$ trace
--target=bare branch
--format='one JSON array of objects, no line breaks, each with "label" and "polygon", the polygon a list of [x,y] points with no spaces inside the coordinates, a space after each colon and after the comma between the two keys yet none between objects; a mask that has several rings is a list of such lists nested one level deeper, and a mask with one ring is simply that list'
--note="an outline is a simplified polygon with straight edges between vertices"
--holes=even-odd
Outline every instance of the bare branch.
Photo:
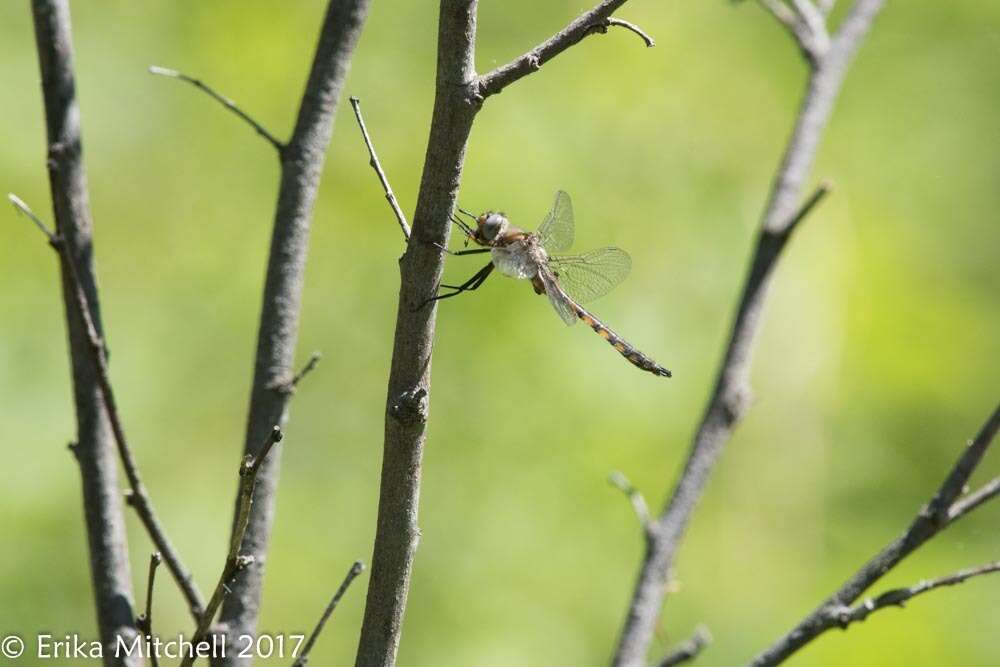
[{"label": "bare branch", "polygon": [[824,16],[829,16],[833,9],[835,5],[835,0],[818,0],[817,4],[819,9]]},{"label": "bare branch", "polygon": [[[548,61],[595,32],[606,32],[608,24],[607,19],[628,0],[604,0],[588,11],[580,15],[552,37],[519,57],[478,77],[477,82],[478,95],[483,99],[500,92],[510,84],[538,70]],[[652,39],[638,28],[634,30],[649,46]],[[635,26],[620,21],[615,24],[631,29]]]},{"label": "bare branch", "polygon": [[884,0],[857,0],[829,50],[811,71],[792,135],[786,147],[760,222],[760,231],[713,390],[682,470],[664,509],[654,523],[654,538],[648,541],[614,659],[615,667],[636,667],[643,665],[667,594],[666,580],[687,525],[703,493],[711,472],[747,407],[750,396],[749,375],[752,355],[774,269],[792,231],[824,196],[829,186],[822,186],[804,205],[800,204],[802,190],[850,62]]},{"label": "bare branch", "polygon": [[[903,534],[885,547],[855,573],[834,593],[824,601],[792,630],[778,640],[751,663],[755,667],[766,667],[779,664],[805,645],[831,628],[843,626],[844,614],[851,612],[848,608],[860,595],[910,554],[952,523],[949,510],[986,452],[1000,427],[1000,405],[998,405],[974,439],[966,448],[932,499],[923,507]],[[955,521],[966,513],[955,515]]]},{"label": "bare branch", "polygon": [[410,228],[390,185],[387,176],[382,168],[369,135],[361,113],[359,97],[351,97],[350,99],[357,121],[370,156],[370,165],[375,171],[382,185],[387,200],[393,212],[404,235],[404,239],[408,241],[410,236]]},{"label": "bare branch", "polygon": [[795,10],[809,30],[811,47],[816,57],[822,57],[829,47],[829,36],[824,15],[811,0],[791,0]]},{"label": "bare branch", "polygon": [[389,667],[395,663],[419,532],[417,523],[423,447],[425,442],[430,383],[430,362],[436,325],[436,306],[418,308],[439,285],[445,256],[438,249],[447,245],[468,139],[479,106],[475,103],[474,52],[477,4],[475,0],[442,0],[439,11],[436,92],[427,149],[409,243],[400,261],[400,291],[388,387],[377,526],[363,623],[355,667]]},{"label": "bare branch", "polygon": [[758,0],[759,4],[772,14],[786,29],[796,42],[806,59],[812,67],[816,67],[829,48],[830,40],[824,17],[809,0],[793,0],[794,11],[782,0]]},{"label": "bare branch", "polygon": [[1000,571],[1000,560],[977,567],[965,569],[944,577],[922,581],[911,587],[889,590],[873,598],[869,598],[860,604],[842,611],[839,618],[839,624],[842,629],[846,629],[852,623],[864,621],[868,616],[876,611],[890,607],[902,607],[911,599],[917,596],[939,588],[960,584],[971,578]]},{"label": "bare branch", "polygon": [[1000,494],[1000,476],[993,479],[975,491],[967,494],[954,502],[948,511],[948,523],[953,522]]},{"label": "bare branch", "polygon": [[789,31],[793,38],[801,43],[802,39],[800,32],[803,26],[794,11],[793,12],[783,0],[758,0],[759,4],[767,10]]},{"label": "bare branch", "polygon": [[[80,472],[83,513],[87,536],[90,573],[99,635],[103,644],[111,646],[119,637],[130,641],[138,632],[134,625],[133,592],[124,515],[113,443],[100,387],[90,358],[89,343],[82,318],[77,311],[76,287],[72,286],[65,261],[61,267],[62,298],[65,315],[77,433],[73,450]],[[31,5],[46,126],[46,162],[56,231],[39,226],[51,242],[56,235],[62,236],[73,266],[77,265],[93,310],[90,314],[100,330],[101,320],[93,263],[92,224],[84,160],[80,111],[77,99],[69,0],[32,0]],[[127,658],[122,664],[139,665],[140,660]]]},{"label": "bare branch", "polygon": [[352,582],[364,569],[364,564],[360,561],[356,561],[350,569],[336,592],[328,604],[304,646],[301,653],[293,663],[293,667],[303,667],[307,664],[309,655],[330,616]]},{"label": "bare branch", "polygon": [[672,667],[692,660],[698,656],[704,648],[708,646],[712,639],[711,635],[705,626],[699,626],[695,631],[692,637],[679,646],[657,663],[657,667]]},{"label": "bare branch", "polygon": [[282,155],[285,145],[273,135],[262,125],[237,105],[234,101],[218,92],[201,80],[172,69],[156,66],[149,66],[148,71],[152,74],[174,78],[189,83],[204,92],[217,101],[247,123],[261,136],[265,139]]},{"label": "bare branch", "polygon": [[634,511],[647,537],[651,534],[652,528],[652,518],[647,504],[643,495],[630,481],[621,471],[613,471],[608,478],[608,482],[626,495],[631,503]]},{"label": "bare branch", "polygon": [[651,48],[655,46],[655,42],[652,37],[637,25],[628,21],[616,18],[607,18],[591,27],[591,30],[604,34],[607,32],[608,28],[614,26],[621,27],[630,31],[637,35],[645,44],[647,48]]},{"label": "bare branch", "polygon": [[[136,624],[139,629],[145,636],[147,643],[152,640],[152,605],[156,570],[162,561],[162,557],[157,551],[151,554],[148,571],[145,612],[137,619]],[[152,667],[158,667],[158,652],[152,650],[149,655],[149,659]]]},{"label": "bare branch", "polygon": [[[229,586],[236,574],[255,560],[254,555],[241,555],[240,551],[249,521],[254,492],[262,465],[274,445],[283,440],[283,433],[276,424],[260,448],[259,454],[255,456],[247,454],[240,466],[239,473],[238,509],[227,555],[223,569],[209,602],[199,619],[191,641],[196,645],[204,639],[219,607],[230,590]],[[195,654],[191,651],[182,662],[182,667],[188,667],[194,662]]]},{"label": "bare branch", "polygon": [[[50,244],[61,258],[68,290],[75,302],[75,312],[79,314],[82,322],[82,331],[86,338],[88,355],[96,371],[96,380],[103,400],[104,408],[131,491],[126,496],[126,502],[134,508],[156,547],[162,555],[187,602],[192,615],[197,618],[204,606],[204,602],[192,577],[169,540],[156,514],[139,472],[137,464],[124,431],[110,379],[105,345],[97,330],[88,297],[82,286],[80,277],[67,243],[61,235],[50,236]],[[18,209],[37,221],[35,216],[23,201],[15,196],[8,197]],[[79,445],[74,451],[79,458]]]},{"label": "bare branch", "polygon": [[603,2],[571,23],[565,30],[527,55],[478,78],[474,72],[477,0],[441,0],[439,14],[435,102],[422,177],[407,249],[400,261],[401,282],[388,389],[377,527],[363,623],[355,667],[390,667],[396,660],[414,558],[420,533],[417,522],[423,448],[426,438],[430,383],[430,363],[436,324],[436,305],[421,308],[440,283],[448,239],[470,131],[483,99],[522,77],[584,37],[626,1]]},{"label": "bare branch", "polygon": [[[311,224],[323,168],[333,129],[333,122],[356,45],[367,16],[370,0],[328,0],[306,85],[303,90],[292,135],[282,153],[280,182],[259,318],[253,379],[244,442],[244,454],[254,455],[275,424],[285,424],[291,393],[275,391],[273,387],[293,376]],[[227,632],[225,641],[235,648],[235,638],[244,635],[255,635],[280,471],[280,451],[275,451],[260,470],[243,544],[243,554],[253,557],[253,562],[236,573],[219,616],[219,625]],[[246,664],[236,656],[238,650],[229,650],[225,659],[213,659],[215,665]],[[238,514],[241,503],[236,499],[234,514]]]}]

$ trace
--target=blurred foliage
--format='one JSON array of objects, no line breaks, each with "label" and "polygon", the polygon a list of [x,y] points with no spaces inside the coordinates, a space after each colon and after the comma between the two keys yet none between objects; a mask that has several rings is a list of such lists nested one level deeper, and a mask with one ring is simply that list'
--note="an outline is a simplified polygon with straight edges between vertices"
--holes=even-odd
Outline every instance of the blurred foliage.
[{"label": "blurred foliage", "polygon": [[[574,194],[580,249],[613,243],[633,252],[634,275],[594,311],[676,374],[668,381],[638,373],[583,327],[566,328],[528,287],[497,277],[476,294],[441,304],[420,520],[422,531],[400,657],[402,665],[584,665],[605,663],[616,638],[641,552],[641,538],[627,502],[604,480],[611,469],[623,470],[657,507],[681,462],[715,372],[760,210],[792,120],[806,71],[795,48],[773,20],[752,3],[635,1],[621,14],[655,35],[654,50],[623,30],[590,39],[488,103],[474,128],[460,201],[467,209],[503,208],[517,224],[537,225],[558,187]],[[655,650],[661,651],[704,621],[717,639],[698,665],[738,665],[786,629],[907,522],[993,407],[1000,373],[1000,246],[996,110],[1000,104],[1000,4],[972,0],[942,2],[889,3],[848,77],[814,173],[838,187],[795,237],[776,279],[754,367],[755,405],[717,469],[676,565],[680,590],[669,601]],[[150,491],[174,540],[206,590],[222,565],[244,426],[260,292],[276,190],[277,164],[269,146],[208,98],[185,85],[146,74],[150,64],[174,67],[211,82],[281,136],[290,131],[323,8],[321,2],[158,2],[73,4],[77,67],[104,311],[121,409]],[[384,401],[398,282],[399,233],[371,169],[344,95],[316,213],[299,348],[301,360],[320,349],[325,359],[296,396],[283,449],[282,485],[265,592],[262,632],[307,631],[354,558],[371,558]],[[7,472],[0,493],[0,631],[95,633],[76,469],[64,446],[74,432],[55,260],[36,230],[7,211],[1,213],[0,445]],[[431,3],[376,1],[345,92],[360,97],[381,158],[405,211],[413,211],[431,109],[436,28]],[[796,657],[795,665],[998,664],[997,580],[984,579],[879,615],[845,633],[831,633]],[[50,220],[41,103],[28,2],[0,3],[0,181]],[[581,2],[482,2],[477,64],[483,70],[508,60],[558,29],[582,9]],[[996,558],[998,508],[991,506],[922,550],[884,582],[889,587]],[[366,574],[347,595],[315,652],[317,664],[350,664],[360,623]],[[156,632],[191,631],[181,598],[165,575],[156,592]],[[135,590],[142,589],[150,543],[129,514]],[[453,257],[446,271],[451,280],[472,274],[479,262]],[[979,479],[999,471],[995,453]]]}]

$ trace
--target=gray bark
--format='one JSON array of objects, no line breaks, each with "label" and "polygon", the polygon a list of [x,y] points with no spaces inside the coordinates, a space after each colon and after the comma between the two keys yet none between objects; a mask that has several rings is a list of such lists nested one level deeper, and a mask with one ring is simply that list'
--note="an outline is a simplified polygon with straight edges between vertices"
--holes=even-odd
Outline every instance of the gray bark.
[{"label": "gray bark", "polygon": [[[293,365],[299,325],[303,279],[307,256],[311,218],[327,149],[332,135],[332,123],[353,52],[366,18],[370,0],[331,0],[326,11],[310,75],[300,105],[297,121],[290,141],[281,151],[281,179],[264,290],[244,452],[255,455],[275,424],[284,424],[290,395],[283,386],[293,375]],[[220,615],[220,627],[231,636],[255,633],[259,611],[267,548],[273,519],[280,464],[280,449],[269,456],[258,475],[253,504],[241,554],[255,557],[254,563],[239,574],[231,586]],[[231,655],[218,664],[236,664],[243,662]]]},{"label": "gray bark", "polygon": [[[91,572],[100,638],[106,647],[112,645],[118,636],[130,640],[137,632],[133,610],[133,595],[121,496],[116,467],[114,444],[84,321],[76,306],[75,286],[63,261],[62,280],[77,426],[77,439],[73,449],[80,468]],[[76,98],[69,10],[67,0],[33,0],[32,8],[44,101],[48,147],[47,162],[56,228],[76,266],[79,281],[88,298],[94,323],[100,329],[101,323],[93,265],[92,226],[85,170],[83,165],[79,107]],[[106,650],[105,665],[140,664],[139,660],[117,660]]]},{"label": "gray bark", "polygon": [[390,666],[395,663],[413,560],[419,534],[417,522],[422,455],[426,432],[432,344],[435,330],[436,305],[420,308],[421,303],[435,292],[443,270],[443,253],[432,244],[448,244],[450,216],[455,207],[467,142],[477,108],[473,95],[475,83],[474,56],[476,0],[442,0],[440,7],[436,96],[422,178],[408,246],[400,262],[400,293],[386,408],[384,446],[377,528],[364,619],[356,660],[358,667]]},{"label": "gray bark", "polygon": [[666,595],[667,577],[685,530],[720,454],[746,409],[749,397],[749,375],[751,359],[774,269],[789,236],[801,218],[796,212],[802,197],[803,185],[812,167],[817,149],[848,67],[875,16],[881,8],[884,0],[857,0],[826,52],[815,56],[792,135],[773,183],[771,193],[762,218],[756,247],[716,383],[679,479],[662,512],[647,535],[645,554],[613,661],[617,667],[637,667],[644,664]]}]

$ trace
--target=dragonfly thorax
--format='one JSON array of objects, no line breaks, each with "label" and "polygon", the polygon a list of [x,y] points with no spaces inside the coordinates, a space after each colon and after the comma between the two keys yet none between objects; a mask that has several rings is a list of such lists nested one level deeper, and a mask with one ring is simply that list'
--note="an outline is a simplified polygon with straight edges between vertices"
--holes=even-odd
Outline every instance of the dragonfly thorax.
[{"label": "dragonfly thorax", "polygon": [[504,243],[494,245],[491,251],[491,257],[494,264],[499,271],[507,276],[519,279],[530,279],[535,277],[539,270],[548,260],[545,250],[538,243],[535,235],[522,233],[507,239]]}]

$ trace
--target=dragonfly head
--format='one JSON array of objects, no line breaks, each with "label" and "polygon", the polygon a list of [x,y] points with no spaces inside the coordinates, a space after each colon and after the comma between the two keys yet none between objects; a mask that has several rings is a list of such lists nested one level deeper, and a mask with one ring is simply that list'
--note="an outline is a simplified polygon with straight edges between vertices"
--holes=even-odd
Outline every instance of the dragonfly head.
[{"label": "dragonfly head", "polygon": [[490,245],[507,230],[510,224],[505,215],[501,212],[487,211],[477,218],[478,227],[475,233],[475,240],[485,245]]}]

